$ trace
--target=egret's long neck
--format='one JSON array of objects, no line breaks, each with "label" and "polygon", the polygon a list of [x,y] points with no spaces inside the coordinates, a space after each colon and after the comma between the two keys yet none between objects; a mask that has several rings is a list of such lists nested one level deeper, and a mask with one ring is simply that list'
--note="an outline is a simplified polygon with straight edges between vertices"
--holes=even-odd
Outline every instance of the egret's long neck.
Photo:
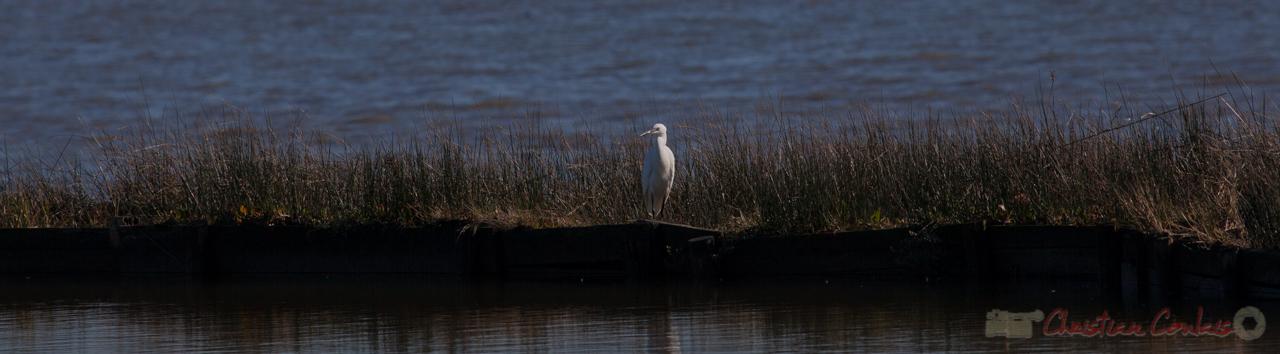
[{"label": "egret's long neck", "polygon": [[661,134],[660,133],[656,139],[656,146],[661,147],[662,147],[666,146],[667,138],[665,133]]}]

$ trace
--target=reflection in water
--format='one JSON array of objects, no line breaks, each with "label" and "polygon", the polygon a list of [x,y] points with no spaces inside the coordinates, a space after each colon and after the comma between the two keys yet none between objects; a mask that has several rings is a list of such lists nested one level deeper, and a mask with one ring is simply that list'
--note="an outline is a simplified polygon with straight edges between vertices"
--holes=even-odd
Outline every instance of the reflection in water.
[{"label": "reflection in water", "polygon": [[[1031,339],[988,338],[984,335],[985,313],[994,308],[1017,311],[1068,309],[1074,321],[1107,313],[1118,320],[1148,323],[1162,307],[1172,308],[1174,321],[1195,321],[1197,307],[1203,306],[1205,320],[1230,319],[1242,303],[1196,296],[1160,294],[1149,299],[1125,301],[1099,296],[1097,288],[1087,282],[1029,281],[984,285],[941,282],[821,279],[669,281],[473,281],[433,277],[348,275],[340,276],[247,276],[210,280],[150,276],[139,278],[62,278],[43,276],[0,279],[0,351],[152,352],[201,351],[263,352],[334,351],[445,352],[591,352],[623,348],[672,353],[720,351],[965,351],[970,350],[1047,351],[1078,350],[1140,352],[1193,349],[1251,352],[1279,342],[1280,334],[1268,333],[1258,340],[1244,341],[1235,337],[1046,337],[1038,322]],[[1267,314],[1280,314],[1280,303],[1247,300]]]}]

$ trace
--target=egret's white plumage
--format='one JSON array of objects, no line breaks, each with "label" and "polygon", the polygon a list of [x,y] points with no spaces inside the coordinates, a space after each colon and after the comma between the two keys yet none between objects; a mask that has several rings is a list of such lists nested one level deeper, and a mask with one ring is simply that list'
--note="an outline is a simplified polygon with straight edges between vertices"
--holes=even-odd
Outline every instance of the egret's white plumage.
[{"label": "egret's white plumage", "polygon": [[675,170],[675,159],[671,149],[666,146],[667,138],[667,128],[662,124],[655,124],[654,127],[640,136],[656,135],[655,144],[646,155],[642,170],[642,185],[645,210],[650,218],[656,217],[662,210],[673,186]]}]

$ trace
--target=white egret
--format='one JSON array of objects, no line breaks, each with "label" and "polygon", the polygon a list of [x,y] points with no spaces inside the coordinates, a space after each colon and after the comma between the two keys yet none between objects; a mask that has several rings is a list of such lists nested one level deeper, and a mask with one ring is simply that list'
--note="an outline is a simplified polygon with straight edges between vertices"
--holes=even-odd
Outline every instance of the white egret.
[{"label": "white egret", "polygon": [[656,217],[662,210],[665,203],[668,198],[673,185],[675,170],[675,159],[672,150],[666,146],[667,138],[667,128],[662,124],[655,124],[653,128],[641,135],[643,137],[651,134],[656,135],[656,142],[652,149],[647,153],[642,169],[642,184],[645,209],[651,219]]}]

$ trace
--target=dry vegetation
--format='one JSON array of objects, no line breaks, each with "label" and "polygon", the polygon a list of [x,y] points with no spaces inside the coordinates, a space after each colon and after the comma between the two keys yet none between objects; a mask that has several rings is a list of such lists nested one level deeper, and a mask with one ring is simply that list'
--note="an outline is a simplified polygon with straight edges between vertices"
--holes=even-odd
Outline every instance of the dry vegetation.
[{"label": "dry vegetation", "polygon": [[[903,110],[876,103],[826,103],[794,112],[770,102],[739,111],[700,107],[677,107],[655,119],[671,127],[671,143],[678,157],[676,188],[662,219],[704,227],[756,232],[811,232],[974,221],[1026,224],[1083,224],[1112,223],[1246,246],[1276,248],[1280,243],[1280,142],[1274,103],[1241,94],[1178,93],[1176,100],[1154,104],[1106,101],[1073,107],[1054,99],[1012,100],[995,108],[944,112]],[[502,129],[465,132],[441,113],[426,112],[416,134],[381,138],[369,145],[350,146],[306,125],[307,118],[295,114],[288,126],[277,126],[229,105],[157,118],[143,118],[124,132],[96,132],[90,150],[8,163],[0,173],[0,227],[102,226],[109,216],[129,216],[141,223],[184,222],[200,218],[219,223],[340,225],[358,223],[430,224],[450,220],[544,227],[628,222],[642,216],[638,175],[643,154],[652,142],[635,137],[642,130],[592,129],[571,132],[518,118]]]}]

